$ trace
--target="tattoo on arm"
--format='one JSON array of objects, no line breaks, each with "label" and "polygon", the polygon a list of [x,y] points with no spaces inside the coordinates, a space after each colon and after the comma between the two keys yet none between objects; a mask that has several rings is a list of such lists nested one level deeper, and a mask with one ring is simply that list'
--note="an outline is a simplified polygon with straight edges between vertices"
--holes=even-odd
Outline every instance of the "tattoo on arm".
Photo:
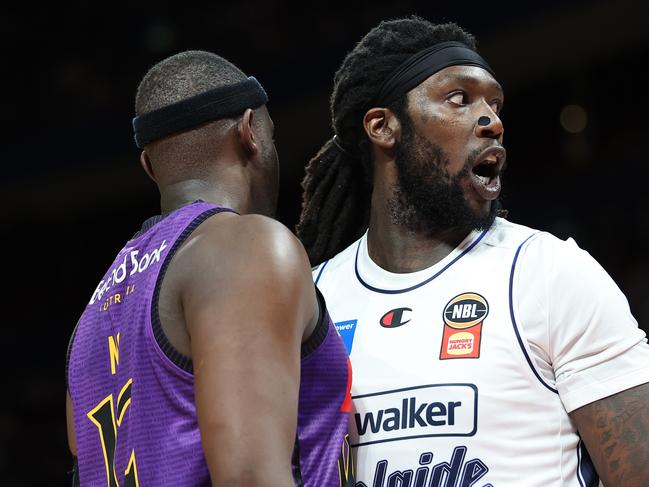
[{"label": "tattoo on arm", "polygon": [[584,441],[598,473],[606,487],[625,486],[649,486],[649,384],[644,384],[584,406],[570,413]]}]

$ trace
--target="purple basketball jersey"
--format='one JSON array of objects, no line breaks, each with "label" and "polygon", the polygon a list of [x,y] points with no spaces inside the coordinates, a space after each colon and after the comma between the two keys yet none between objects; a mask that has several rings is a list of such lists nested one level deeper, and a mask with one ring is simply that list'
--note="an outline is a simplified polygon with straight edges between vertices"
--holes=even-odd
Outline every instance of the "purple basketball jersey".
[{"label": "purple basketball jersey", "polygon": [[348,429],[348,418],[351,408],[351,385],[352,377],[351,366],[342,340],[327,313],[322,295],[317,291],[322,316],[317,328],[302,348],[302,353],[297,436],[293,461],[295,484],[311,487],[327,486],[344,487],[354,487],[352,456],[347,433]]},{"label": "purple basketball jersey", "polygon": [[[210,216],[228,209],[197,201],[165,216],[145,221],[142,231],[126,244],[100,282],[75,329],[68,356],[68,388],[73,402],[80,482],[83,487],[110,486],[210,486],[211,482],[201,443],[195,408],[192,361],[178,353],[167,340],[161,328],[157,311],[159,289],[166,269],[175,252],[195,229]],[[353,485],[351,459],[347,441],[347,422],[350,405],[349,391],[351,378],[343,344],[322,305],[322,319],[312,336],[303,346],[297,434],[293,468],[297,485],[314,486]]]}]

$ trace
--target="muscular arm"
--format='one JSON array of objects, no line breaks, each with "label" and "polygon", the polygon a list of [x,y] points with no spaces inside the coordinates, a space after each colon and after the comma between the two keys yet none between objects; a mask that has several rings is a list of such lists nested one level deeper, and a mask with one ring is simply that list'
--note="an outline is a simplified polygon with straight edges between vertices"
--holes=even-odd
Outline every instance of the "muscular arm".
[{"label": "muscular arm", "polygon": [[644,384],[591,403],[572,412],[571,416],[574,421],[592,459],[599,476],[606,487],[641,487],[649,485],[649,384]]},{"label": "muscular arm", "polygon": [[307,257],[300,244],[287,229],[270,220],[255,216],[234,216],[205,222],[200,233],[183,250],[181,258],[185,272],[180,295],[191,346],[194,367],[196,404],[202,442],[213,485],[292,486],[291,459],[296,432],[301,342],[306,325],[312,321],[317,306]]}]

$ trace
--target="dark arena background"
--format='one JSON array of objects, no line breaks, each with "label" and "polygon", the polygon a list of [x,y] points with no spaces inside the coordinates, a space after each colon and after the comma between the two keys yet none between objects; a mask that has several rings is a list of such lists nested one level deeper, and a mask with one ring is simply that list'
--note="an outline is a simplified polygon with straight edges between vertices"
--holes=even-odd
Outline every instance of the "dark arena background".
[{"label": "dark arena background", "polygon": [[346,53],[377,21],[415,13],[434,21],[456,21],[477,36],[481,52],[495,70],[507,94],[503,114],[509,168],[504,179],[504,202],[512,221],[549,231],[563,238],[572,237],[601,263],[627,295],[633,312],[643,328],[649,327],[649,222],[648,87],[649,32],[647,4],[639,0],[514,2],[403,2],[314,3],[297,8],[271,2],[213,2],[203,7],[132,4],[128,9],[111,4],[58,4],[21,10],[5,6],[0,17],[3,65],[0,217],[3,247],[2,398],[0,405],[0,483],[4,486],[66,486],[70,461],[65,435],[65,356],[68,339],[79,316],[114,255],[145,218],[158,212],[158,192],[140,168],[131,130],[136,85],[151,65],[167,56],[184,49],[205,49],[221,54],[261,81],[270,95],[269,109],[276,125],[276,139],[282,167],[279,219],[293,229],[299,212],[301,179],[305,163],[331,134],[327,102],[334,73]]}]

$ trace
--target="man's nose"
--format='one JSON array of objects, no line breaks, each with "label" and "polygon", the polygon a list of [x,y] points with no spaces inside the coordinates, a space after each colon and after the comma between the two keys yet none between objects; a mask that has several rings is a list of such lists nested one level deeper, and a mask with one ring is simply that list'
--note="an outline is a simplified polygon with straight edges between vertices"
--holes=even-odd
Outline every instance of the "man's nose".
[{"label": "man's nose", "polygon": [[500,139],[505,131],[501,120],[497,114],[493,110],[489,109],[488,113],[481,115],[477,120],[475,126],[475,132],[477,137],[485,138]]}]

